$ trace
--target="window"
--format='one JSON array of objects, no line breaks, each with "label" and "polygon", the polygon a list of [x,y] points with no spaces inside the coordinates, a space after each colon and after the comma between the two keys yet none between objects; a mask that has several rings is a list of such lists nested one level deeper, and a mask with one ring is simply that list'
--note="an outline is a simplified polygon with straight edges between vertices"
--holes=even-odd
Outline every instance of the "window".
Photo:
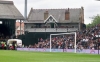
[{"label": "window", "polygon": [[33,26],[30,27],[33,28]]},{"label": "window", "polygon": [[54,28],[54,23],[51,23],[51,28]]}]

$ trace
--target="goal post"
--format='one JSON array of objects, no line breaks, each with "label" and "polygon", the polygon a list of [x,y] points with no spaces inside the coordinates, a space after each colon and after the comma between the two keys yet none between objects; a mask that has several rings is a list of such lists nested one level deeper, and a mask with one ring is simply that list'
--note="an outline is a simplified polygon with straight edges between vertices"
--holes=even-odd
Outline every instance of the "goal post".
[{"label": "goal post", "polygon": [[50,34],[50,52],[52,52],[52,41],[51,43],[52,39],[52,36],[57,35],[63,35],[67,34],[65,35],[70,34],[68,35],[73,34],[74,34],[74,40],[75,38],[74,42],[75,40],[74,47],[74,51],[76,54],[76,47],[77,49],[76,44],[76,32],[70,32],[68,33],[62,33],[54,34]]}]

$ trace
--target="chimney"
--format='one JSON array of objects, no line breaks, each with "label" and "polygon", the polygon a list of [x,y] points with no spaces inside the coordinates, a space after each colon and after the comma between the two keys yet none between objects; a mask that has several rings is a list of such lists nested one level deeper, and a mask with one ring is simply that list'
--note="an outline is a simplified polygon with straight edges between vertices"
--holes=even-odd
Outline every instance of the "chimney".
[{"label": "chimney", "polygon": [[65,10],[65,20],[69,20],[70,16],[69,7],[68,10]]},{"label": "chimney", "polygon": [[49,14],[48,15],[48,11],[45,11],[44,14],[44,20],[46,20],[47,19]]},{"label": "chimney", "polygon": [[81,9],[84,10],[84,7],[82,5]]},{"label": "chimney", "polygon": [[68,10],[69,12],[69,7]]}]

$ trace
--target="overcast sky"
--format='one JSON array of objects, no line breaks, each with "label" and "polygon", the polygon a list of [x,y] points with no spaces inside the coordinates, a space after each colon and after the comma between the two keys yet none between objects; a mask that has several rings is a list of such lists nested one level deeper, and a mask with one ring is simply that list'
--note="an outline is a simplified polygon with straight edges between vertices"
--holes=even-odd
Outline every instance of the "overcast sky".
[{"label": "overcast sky", "polygon": [[[84,12],[85,16],[84,20],[85,18],[85,24],[87,24],[91,22],[91,17],[96,15],[99,14],[100,14],[100,1],[90,0],[28,0],[28,14],[32,6],[33,9],[44,9],[57,8],[81,8],[82,5],[84,8]],[[15,5],[24,16],[24,0],[13,0]]]}]

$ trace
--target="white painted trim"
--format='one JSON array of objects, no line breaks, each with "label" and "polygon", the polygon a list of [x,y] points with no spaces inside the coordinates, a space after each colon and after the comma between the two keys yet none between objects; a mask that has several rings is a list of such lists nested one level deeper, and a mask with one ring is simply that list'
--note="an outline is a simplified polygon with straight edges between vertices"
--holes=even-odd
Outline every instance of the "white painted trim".
[{"label": "white painted trim", "polygon": [[44,19],[44,23],[51,17],[56,21],[54,22],[58,22],[51,14],[45,21]]}]

